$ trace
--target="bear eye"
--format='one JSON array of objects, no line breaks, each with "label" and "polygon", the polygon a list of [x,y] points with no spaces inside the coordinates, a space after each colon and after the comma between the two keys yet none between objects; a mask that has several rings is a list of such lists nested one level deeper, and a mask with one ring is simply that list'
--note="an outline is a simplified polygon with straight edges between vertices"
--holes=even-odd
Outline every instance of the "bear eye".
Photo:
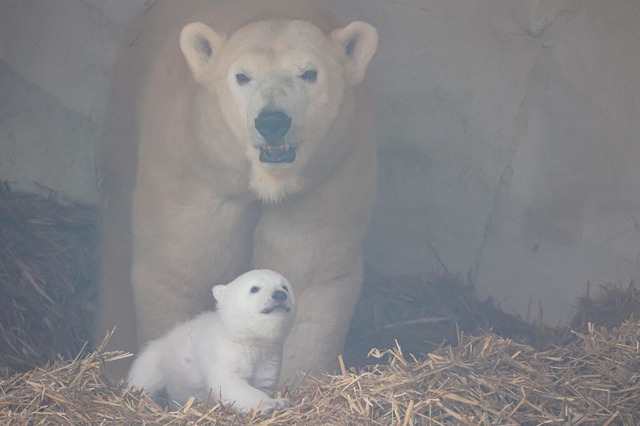
[{"label": "bear eye", "polygon": [[235,75],[236,81],[240,86],[243,86],[247,84],[251,81],[251,78],[247,75],[244,73],[239,73]]},{"label": "bear eye", "polygon": [[252,286],[250,289],[250,293],[256,293],[261,289],[257,286]]},{"label": "bear eye", "polygon": [[318,72],[315,70],[311,69],[306,71],[302,74],[300,76],[301,79],[308,82],[315,82],[317,79]]},{"label": "bear eye", "polygon": [[289,293],[289,290],[287,286],[283,286],[283,290],[288,293]]}]

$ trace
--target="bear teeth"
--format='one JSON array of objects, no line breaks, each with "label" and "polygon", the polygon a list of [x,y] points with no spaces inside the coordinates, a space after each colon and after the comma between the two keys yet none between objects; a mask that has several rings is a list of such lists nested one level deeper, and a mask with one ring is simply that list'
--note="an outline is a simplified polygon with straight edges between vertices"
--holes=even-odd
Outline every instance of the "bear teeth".
[{"label": "bear teeth", "polygon": [[269,152],[278,151],[289,151],[289,150],[291,147],[289,145],[285,144],[281,145],[274,146],[270,145],[267,145],[261,148],[261,149],[265,150]]},{"label": "bear teeth", "polygon": [[295,161],[296,157],[296,149],[287,144],[283,144],[281,145],[265,145],[260,148],[260,152],[259,161],[263,163],[291,163]]}]

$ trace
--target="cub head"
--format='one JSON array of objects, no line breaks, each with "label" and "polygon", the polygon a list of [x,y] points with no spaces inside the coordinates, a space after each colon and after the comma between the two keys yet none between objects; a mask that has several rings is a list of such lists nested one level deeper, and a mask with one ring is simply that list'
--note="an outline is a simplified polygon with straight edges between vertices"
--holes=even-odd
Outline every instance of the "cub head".
[{"label": "cub head", "polygon": [[273,202],[300,191],[309,183],[305,181],[305,166],[321,151],[331,164],[320,164],[328,170],[339,163],[349,141],[339,137],[326,137],[337,119],[352,112],[342,110],[343,101],[348,98],[351,88],[362,82],[368,65],[376,50],[378,37],[375,28],[364,22],[354,22],[327,35],[309,22],[298,20],[253,22],[227,37],[199,21],[186,25],[181,32],[180,46],[193,77],[200,86],[201,95],[209,98],[204,102],[219,102],[218,110],[236,142],[243,145],[251,165],[251,188],[261,200]]},{"label": "cub head", "polygon": [[270,270],[263,269],[250,271],[241,275],[230,283],[225,285],[217,285],[213,287],[212,291],[217,303],[217,312],[231,336],[236,336],[241,339],[247,338],[252,339],[282,341],[287,334],[295,315],[295,300],[292,286],[282,275]]}]

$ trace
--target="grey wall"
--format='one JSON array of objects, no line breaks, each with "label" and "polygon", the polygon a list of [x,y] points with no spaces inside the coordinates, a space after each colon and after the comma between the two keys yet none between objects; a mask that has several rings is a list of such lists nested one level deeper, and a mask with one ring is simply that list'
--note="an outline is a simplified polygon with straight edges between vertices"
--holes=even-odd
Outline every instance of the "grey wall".
[{"label": "grey wall", "polygon": [[[36,181],[71,197],[96,203],[95,150],[104,109],[111,63],[116,55],[125,20],[133,12],[129,1],[39,0],[0,0],[0,179],[9,180],[16,189],[33,189]],[[114,12],[128,5],[127,13],[119,14]],[[93,3],[101,5],[99,10]]]},{"label": "grey wall", "polygon": [[[640,2],[631,0],[329,0],[333,7],[349,19],[366,19],[378,27],[382,41],[370,73],[376,99],[381,170],[380,197],[367,248],[368,262],[381,272],[391,274],[439,273],[444,269],[471,277],[483,296],[491,294],[507,309],[526,314],[530,305],[542,304],[546,321],[566,320],[576,296],[583,292],[587,283],[622,282],[640,278],[640,19]],[[75,198],[96,202],[95,155],[111,64],[128,19],[146,3],[141,0],[1,0],[0,5],[0,177],[28,190],[34,180]]]}]

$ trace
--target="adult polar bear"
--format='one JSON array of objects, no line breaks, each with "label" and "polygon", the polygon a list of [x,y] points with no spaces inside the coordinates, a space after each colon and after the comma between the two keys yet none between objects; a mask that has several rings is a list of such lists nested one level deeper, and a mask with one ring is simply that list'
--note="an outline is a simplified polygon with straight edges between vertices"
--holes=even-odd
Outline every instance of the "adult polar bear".
[{"label": "adult polar bear", "polygon": [[[373,126],[370,102],[360,84],[378,43],[376,29],[360,21],[341,27],[328,12],[305,0],[179,1],[159,0],[146,10],[133,26],[129,44],[116,66],[106,128],[103,175],[102,264],[100,282],[101,301],[96,338],[117,325],[110,347],[134,351],[140,345],[163,334],[175,324],[205,309],[211,285],[230,281],[248,269],[270,268],[286,276],[295,288],[299,309],[283,355],[282,380],[290,379],[298,371],[330,367],[341,350],[363,279],[362,246],[375,194],[376,151],[371,132]],[[125,374],[126,365],[114,370],[114,374]]]}]

